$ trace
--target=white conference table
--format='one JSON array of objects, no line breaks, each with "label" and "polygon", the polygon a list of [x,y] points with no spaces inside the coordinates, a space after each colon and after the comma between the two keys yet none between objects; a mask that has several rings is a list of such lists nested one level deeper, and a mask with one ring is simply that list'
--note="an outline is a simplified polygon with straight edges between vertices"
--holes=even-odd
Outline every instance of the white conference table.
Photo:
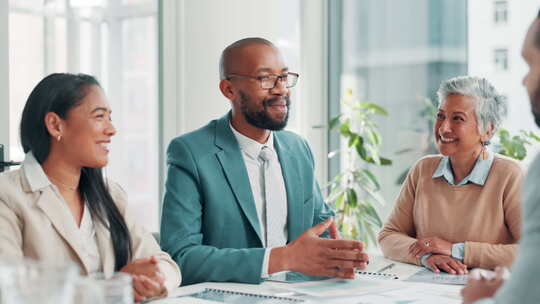
[{"label": "white conference table", "polygon": [[[399,280],[376,280],[381,285],[391,286],[383,290],[363,292],[354,290],[349,294],[336,297],[320,297],[292,292],[288,289],[293,283],[266,281],[260,284],[222,283],[211,282],[195,284],[177,288],[168,299],[150,302],[153,304],[198,303],[205,303],[196,299],[174,298],[180,296],[191,294],[210,288],[239,292],[260,294],[272,296],[283,296],[305,300],[310,303],[368,304],[372,303],[411,304],[427,303],[446,304],[461,303],[460,291],[463,285],[455,285],[409,282],[403,281],[423,268],[421,267],[392,261],[380,256],[372,256],[366,271],[375,272],[394,262],[394,267],[383,272],[397,275]],[[363,279],[358,275],[357,280]]]}]

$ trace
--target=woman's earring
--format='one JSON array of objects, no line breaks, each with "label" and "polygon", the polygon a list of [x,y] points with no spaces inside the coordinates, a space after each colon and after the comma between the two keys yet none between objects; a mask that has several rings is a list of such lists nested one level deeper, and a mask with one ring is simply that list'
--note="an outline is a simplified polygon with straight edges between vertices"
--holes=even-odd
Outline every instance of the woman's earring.
[{"label": "woman's earring", "polygon": [[490,143],[490,141],[488,140],[486,141],[481,141],[482,149],[481,156],[483,160],[486,160],[488,158],[488,154],[487,147]]},{"label": "woman's earring", "polygon": [[63,136],[59,135],[57,137],[57,141],[60,141],[62,137]]}]

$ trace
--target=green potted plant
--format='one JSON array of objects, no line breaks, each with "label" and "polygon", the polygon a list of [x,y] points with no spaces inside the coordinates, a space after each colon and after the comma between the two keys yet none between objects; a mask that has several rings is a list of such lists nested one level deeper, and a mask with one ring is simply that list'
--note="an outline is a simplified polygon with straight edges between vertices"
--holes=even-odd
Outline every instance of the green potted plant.
[{"label": "green potted plant", "polygon": [[381,136],[374,119],[375,115],[388,116],[388,112],[384,108],[373,103],[353,101],[352,90],[347,90],[343,102],[345,112],[330,120],[330,129],[337,130],[344,144],[341,149],[329,153],[330,159],[339,153],[347,163],[329,184],[330,191],[327,200],[334,205],[336,212],[336,218],[339,229],[345,237],[362,240],[368,244],[376,244],[375,232],[382,226],[382,222],[375,206],[384,204],[384,200],[380,194],[380,182],[374,173],[370,170],[371,166],[380,166],[391,165],[391,160],[380,156]]},{"label": "green potted plant", "polygon": [[494,151],[500,154],[513,158],[517,160],[523,160],[527,155],[527,146],[532,145],[532,141],[540,142],[540,138],[534,132],[530,131],[520,130],[517,134],[513,135],[506,129],[500,128],[496,133],[496,139],[494,145]]}]

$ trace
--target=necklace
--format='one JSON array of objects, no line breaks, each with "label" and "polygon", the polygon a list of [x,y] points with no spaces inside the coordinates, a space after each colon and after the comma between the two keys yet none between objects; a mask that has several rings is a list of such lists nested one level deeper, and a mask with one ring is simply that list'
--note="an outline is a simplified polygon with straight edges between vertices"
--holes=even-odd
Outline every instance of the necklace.
[{"label": "necklace", "polygon": [[51,176],[50,177],[51,179],[55,181],[59,184],[65,188],[69,189],[67,190],[76,191],[78,187],[79,186],[72,187],[74,186],[70,186],[66,184]]}]

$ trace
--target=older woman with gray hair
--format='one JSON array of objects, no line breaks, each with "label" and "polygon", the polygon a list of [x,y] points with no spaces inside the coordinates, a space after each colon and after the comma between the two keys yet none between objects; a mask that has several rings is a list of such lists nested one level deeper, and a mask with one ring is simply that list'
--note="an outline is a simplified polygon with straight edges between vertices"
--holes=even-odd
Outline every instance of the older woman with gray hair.
[{"label": "older woman with gray hair", "polygon": [[400,191],[393,211],[377,238],[385,256],[399,261],[422,265],[436,272],[443,271],[454,274],[465,274],[470,267],[493,268],[497,266],[510,266],[516,254],[517,242],[520,237],[520,189],[523,173],[516,161],[486,150],[490,140],[507,112],[507,102],[485,78],[462,76],[443,81],[438,91],[439,104],[434,131],[436,142],[440,155],[425,156],[416,163],[410,171]]}]

